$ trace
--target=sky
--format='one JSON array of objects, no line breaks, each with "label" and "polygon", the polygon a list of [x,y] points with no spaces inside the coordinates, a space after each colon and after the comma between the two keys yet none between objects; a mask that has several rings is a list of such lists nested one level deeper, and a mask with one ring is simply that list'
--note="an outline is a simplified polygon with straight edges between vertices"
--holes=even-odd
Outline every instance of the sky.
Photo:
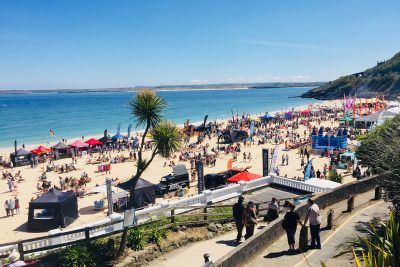
[{"label": "sky", "polygon": [[280,1],[252,0],[247,1],[237,0],[121,0],[115,1],[103,0],[37,0],[0,0],[0,90],[71,89],[123,87],[151,85],[268,82],[294,82],[327,81],[374,66],[378,60],[388,59],[400,50],[400,0],[338,0],[332,1],[310,0],[305,1],[291,0]]}]

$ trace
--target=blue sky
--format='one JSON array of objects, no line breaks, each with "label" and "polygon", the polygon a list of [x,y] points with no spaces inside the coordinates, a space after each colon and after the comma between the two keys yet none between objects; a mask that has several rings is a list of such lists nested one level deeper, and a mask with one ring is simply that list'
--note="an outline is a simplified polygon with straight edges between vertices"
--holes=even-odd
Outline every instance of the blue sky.
[{"label": "blue sky", "polygon": [[49,89],[122,87],[142,85],[188,84],[234,82],[261,82],[326,81],[373,66],[377,61],[389,58],[400,50],[400,0],[349,0],[323,1],[319,0],[291,1],[180,0],[136,1],[53,0],[25,1],[0,0],[0,90],[13,89]]}]

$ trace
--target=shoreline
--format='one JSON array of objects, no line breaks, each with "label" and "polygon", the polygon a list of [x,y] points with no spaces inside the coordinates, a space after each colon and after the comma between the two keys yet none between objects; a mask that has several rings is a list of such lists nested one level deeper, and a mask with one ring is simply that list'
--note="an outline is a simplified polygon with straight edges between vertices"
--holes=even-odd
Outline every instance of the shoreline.
[{"label": "shoreline", "polygon": [[[250,113],[250,118],[255,118],[268,112],[270,114],[274,114],[283,112],[293,108],[295,111],[300,110],[308,108],[308,105],[303,105],[299,106],[290,107],[290,106],[283,108],[279,110],[267,111],[260,113]],[[31,144],[25,144],[25,149],[29,151],[41,145],[48,147],[50,147],[62,141],[62,138],[55,141],[46,142]],[[10,153],[14,152],[14,146],[8,147],[0,147],[0,156],[8,158]],[[331,105],[328,104],[333,101],[323,101],[321,102],[316,102],[309,105],[317,105],[322,106]],[[92,138],[98,139],[104,136],[100,134],[98,135],[93,135],[85,136],[84,141]],[[82,140],[82,137],[74,137],[70,138],[65,138],[68,142],[66,143],[71,143],[77,140]],[[230,118],[216,119],[214,120],[218,123],[226,123],[232,117],[228,117]],[[131,137],[139,133],[143,132],[143,130],[136,130],[131,132]],[[198,121],[195,122],[190,123],[194,125],[199,125],[203,123],[203,121]],[[22,143],[17,145],[17,149],[22,148]],[[181,124],[176,124],[177,127],[183,127],[183,123]],[[121,134],[127,135],[127,132],[121,132]],[[113,134],[108,133],[112,136]],[[210,120],[206,120],[209,122]],[[332,100],[337,101],[339,100]],[[320,100],[315,100],[318,101]]]}]

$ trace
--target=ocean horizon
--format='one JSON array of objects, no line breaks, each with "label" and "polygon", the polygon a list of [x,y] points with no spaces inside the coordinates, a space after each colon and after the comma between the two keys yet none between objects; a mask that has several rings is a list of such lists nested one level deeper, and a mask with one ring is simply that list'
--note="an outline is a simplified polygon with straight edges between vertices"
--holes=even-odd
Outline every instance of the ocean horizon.
[{"label": "ocean horizon", "polygon": [[[64,93],[2,94],[0,90],[0,133],[0,150],[12,148],[16,139],[19,147],[23,144],[27,146],[36,144],[47,145],[64,139],[71,140],[84,137],[102,136],[105,129],[113,136],[116,132],[117,126],[121,124],[121,132],[127,132],[128,125],[132,124],[132,133],[142,129],[136,127],[127,104],[136,92],[108,92]],[[294,98],[311,89],[309,87],[288,87],[284,88],[268,88],[244,89],[232,88],[228,89],[186,90],[160,90],[156,92],[168,101],[168,107],[165,113],[165,118],[181,126],[188,118],[191,123],[199,123],[203,121],[205,115],[208,115],[208,121],[231,118],[233,114],[255,114],[281,110],[291,107],[306,105],[318,102],[314,99]],[[50,129],[54,131],[54,136],[50,136]]]}]

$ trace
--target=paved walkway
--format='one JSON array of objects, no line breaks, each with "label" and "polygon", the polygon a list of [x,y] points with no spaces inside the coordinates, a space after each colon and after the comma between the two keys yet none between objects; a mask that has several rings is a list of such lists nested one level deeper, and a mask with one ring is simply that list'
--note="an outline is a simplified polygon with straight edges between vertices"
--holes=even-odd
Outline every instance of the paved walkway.
[{"label": "paved walkway", "polygon": [[[149,266],[163,267],[174,266],[172,267],[183,266],[201,266],[204,262],[203,257],[204,253],[209,253],[213,256],[211,258],[215,260],[225,255],[236,247],[235,241],[236,239],[236,231],[232,231],[209,240],[200,241],[173,251],[164,255],[152,262]],[[256,202],[263,202],[271,200],[272,197],[276,197],[277,199],[290,198],[298,195],[270,187],[265,188],[245,195],[245,202],[251,201]],[[225,201],[217,204],[237,203],[237,198]],[[266,223],[260,223],[260,226],[266,226]],[[256,229],[255,233],[260,230]]]},{"label": "paved walkway", "polygon": [[[354,266],[354,261],[351,254],[347,254],[334,258],[340,251],[337,246],[347,241],[355,234],[362,234],[356,230],[362,225],[368,224],[374,218],[379,218],[384,219],[388,217],[388,210],[389,204],[382,201],[372,201],[367,204],[360,204],[367,201],[373,196],[373,192],[371,191],[356,197],[355,207],[357,207],[355,211],[351,213],[342,213],[346,208],[346,202],[342,201],[328,208],[334,208],[336,216],[335,227],[331,230],[326,230],[321,232],[322,250],[311,250],[306,253],[301,253],[294,255],[287,252],[288,247],[286,235],[284,235],[273,244],[257,256],[250,262],[244,265],[245,267],[272,266],[292,266],[296,267],[315,266],[321,266],[321,261],[326,262],[328,267],[331,266],[337,267],[344,266]],[[322,227],[326,226],[326,219],[323,219],[323,223]],[[297,239],[300,231],[297,231]]]},{"label": "paved walkway", "polygon": [[[351,266],[351,255],[345,255],[334,259],[330,259],[339,252],[336,248],[337,245],[349,239],[356,231],[354,230],[355,226],[369,221],[375,217],[384,218],[388,213],[388,204],[381,201],[373,201],[369,202],[373,196],[373,190],[355,197],[355,211],[351,213],[342,213],[347,207],[347,201],[341,201],[329,207],[321,212],[323,223],[322,227],[326,226],[326,212],[332,207],[335,211],[335,222],[334,229],[329,231],[327,230],[321,232],[323,250],[311,250],[304,254],[290,255],[286,252],[288,248],[286,235],[282,236],[272,245],[265,250],[244,266],[248,267],[271,266],[321,266],[319,261],[323,260],[327,262],[328,267]],[[217,260],[235,248],[236,231],[233,231],[209,240],[200,241],[176,250],[162,256],[158,259],[152,262],[149,266],[163,267],[175,266],[203,266],[203,253],[210,253],[213,261]],[[271,188],[267,188],[246,197],[246,201],[253,200],[263,201],[272,197],[265,194],[277,195],[283,191]],[[269,227],[264,223],[260,223],[260,226]],[[305,258],[307,258],[307,264]]]}]

